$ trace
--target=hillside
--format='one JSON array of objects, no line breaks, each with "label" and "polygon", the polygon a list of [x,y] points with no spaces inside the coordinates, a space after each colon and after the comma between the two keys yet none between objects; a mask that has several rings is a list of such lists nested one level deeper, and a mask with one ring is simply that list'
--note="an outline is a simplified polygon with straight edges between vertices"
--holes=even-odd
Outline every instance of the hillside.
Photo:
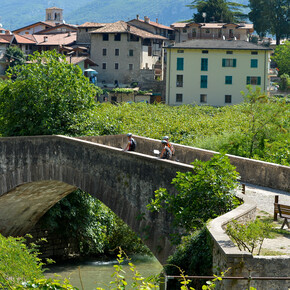
[{"label": "hillside", "polygon": [[[191,3],[191,0],[116,0],[109,0],[105,1],[95,0],[85,0],[81,1],[75,0],[56,0],[52,1],[30,0],[26,1],[18,0],[1,0],[0,19],[0,23],[2,23],[4,28],[12,30],[31,24],[35,22],[45,20],[45,8],[55,6],[59,7],[64,9],[64,18],[67,23],[77,24],[81,24],[87,21],[96,22],[112,22],[120,20],[128,21],[135,18],[138,13],[141,18],[148,16],[153,22],[158,18],[159,23],[169,25],[175,22],[190,19],[194,11],[185,6]],[[248,0],[239,0],[238,2],[246,4]]]}]

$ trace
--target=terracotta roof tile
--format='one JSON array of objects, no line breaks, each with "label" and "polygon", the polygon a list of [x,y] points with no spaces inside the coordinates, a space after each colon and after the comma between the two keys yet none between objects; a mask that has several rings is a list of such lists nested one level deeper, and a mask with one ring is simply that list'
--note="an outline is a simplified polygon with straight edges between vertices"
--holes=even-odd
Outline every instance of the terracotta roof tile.
[{"label": "terracotta roof tile", "polygon": [[91,32],[89,33],[128,33],[144,38],[159,39],[166,40],[167,38],[162,36],[153,34],[144,30],[138,28],[123,21],[117,21],[119,22],[111,23],[107,23],[105,26]]},{"label": "terracotta roof tile", "polygon": [[155,27],[163,29],[172,30],[173,30],[171,27],[163,25],[159,23],[155,22],[149,20],[149,22],[147,22],[141,19],[133,19],[136,21],[143,22],[141,23],[146,23]]},{"label": "terracotta roof tile", "polygon": [[66,57],[67,62],[73,64],[77,64],[83,61],[87,61],[90,65],[95,66],[96,66],[98,65],[94,62],[88,57],[83,56],[79,57],[74,56],[70,57],[68,57],[70,56]]},{"label": "terracotta roof tile", "polygon": [[102,27],[106,25],[106,23],[100,23],[90,22],[87,22],[83,23],[84,24],[78,26],[78,27],[85,28],[95,28]]},{"label": "terracotta roof tile", "polygon": [[3,44],[8,44],[11,42],[5,39],[0,36],[0,43]]},{"label": "terracotta roof tile", "polygon": [[35,34],[33,35],[37,43],[37,45],[69,45],[75,42],[76,40],[76,32],[70,32],[72,33],[68,33],[48,34]]},{"label": "terracotta roof tile", "polygon": [[15,34],[14,36],[18,44],[36,44],[36,41],[34,41],[21,35],[19,35]]}]

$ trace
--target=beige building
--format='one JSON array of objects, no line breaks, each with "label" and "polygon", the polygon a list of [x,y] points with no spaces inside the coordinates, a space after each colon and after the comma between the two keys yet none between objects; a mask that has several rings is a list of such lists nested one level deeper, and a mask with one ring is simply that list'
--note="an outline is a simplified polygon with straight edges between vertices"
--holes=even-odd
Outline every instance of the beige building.
[{"label": "beige building", "polygon": [[166,38],[138,28],[123,21],[119,21],[114,23],[109,23],[102,27],[91,32],[91,59],[99,65],[98,69],[98,79],[105,86],[115,86],[123,84],[130,84],[135,81],[139,84],[152,81],[158,77],[162,81],[163,53],[162,47]]},{"label": "beige building", "polygon": [[196,23],[192,22],[190,23],[174,23],[170,26],[175,30],[175,42],[179,43],[190,40],[199,39],[208,39],[231,40],[240,40],[249,41],[249,37],[254,31],[253,24],[241,23],[236,24],[226,23]]},{"label": "beige building", "polygon": [[221,106],[242,103],[243,97],[240,92],[247,91],[246,86],[249,84],[255,88],[257,86],[261,87],[262,91],[266,91],[268,82],[269,60],[271,49],[263,46],[259,46],[249,42],[242,41],[202,40],[193,40],[181,43],[167,47],[167,62],[166,95],[166,103],[170,105],[192,104],[203,105]]}]

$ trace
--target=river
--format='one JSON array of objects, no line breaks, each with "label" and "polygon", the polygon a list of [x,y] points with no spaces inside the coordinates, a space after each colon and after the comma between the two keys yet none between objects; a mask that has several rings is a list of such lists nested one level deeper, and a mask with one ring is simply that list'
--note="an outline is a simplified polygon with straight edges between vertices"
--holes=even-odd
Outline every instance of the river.
[{"label": "river", "polygon": [[[71,284],[76,287],[82,289],[80,278],[80,276],[82,281],[84,290],[92,290],[97,288],[95,287],[101,287],[105,289],[109,289],[109,286],[108,286],[113,279],[111,276],[115,271],[113,266],[117,264],[116,260],[103,261],[91,260],[87,260],[80,262],[73,262],[58,264],[56,264],[46,267],[50,269],[45,273],[46,277],[54,277],[54,273],[60,275],[64,278],[69,278]],[[162,271],[162,267],[156,258],[145,256],[137,255],[132,257],[132,262],[136,267],[136,269],[140,272],[142,277],[148,277],[152,275],[157,275]],[[130,271],[129,267],[126,262],[123,266],[123,270],[127,273],[124,274],[129,286],[130,284],[132,275],[132,271]],[[59,280],[59,277],[55,278]],[[131,287],[126,287],[129,289]]]}]

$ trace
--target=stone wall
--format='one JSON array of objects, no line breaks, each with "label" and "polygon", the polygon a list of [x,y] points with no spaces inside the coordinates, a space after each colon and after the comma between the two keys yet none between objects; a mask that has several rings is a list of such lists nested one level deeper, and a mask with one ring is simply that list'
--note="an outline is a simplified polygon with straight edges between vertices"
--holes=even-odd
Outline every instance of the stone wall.
[{"label": "stone wall", "polygon": [[[290,256],[253,256],[251,253],[239,250],[226,234],[224,229],[231,220],[236,220],[243,222],[254,219],[255,217],[256,205],[249,199],[245,196],[243,196],[245,201],[243,205],[228,213],[215,219],[209,223],[208,228],[213,240],[213,271],[218,275],[225,270],[229,269],[226,276],[242,277],[246,277],[250,276],[255,277],[289,277]],[[264,280],[252,280],[249,285],[259,289],[276,290],[287,290],[290,285],[290,281]],[[243,290],[248,289],[249,284],[247,280],[224,280],[218,284],[216,289],[229,290]]]},{"label": "stone wall", "polygon": [[[290,192],[290,167],[276,164],[232,155],[228,155],[233,165],[235,166],[241,177],[241,181],[244,182],[266,187],[282,190]],[[176,151],[174,159],[182,163],[190,164],[192,162],[196,159],[207,161],[217,152],[182,145],[174,144]],[[137,136],[133,136],[138,143],[137,152],[153,156],[153,150],[157,149],[161,150],[161,142],[158,140]],[[93,142],[97,142],[103,144],[121,148],[126,142],[126,135],[114,135],[112,136],[83,137],[82,139]]]}]

